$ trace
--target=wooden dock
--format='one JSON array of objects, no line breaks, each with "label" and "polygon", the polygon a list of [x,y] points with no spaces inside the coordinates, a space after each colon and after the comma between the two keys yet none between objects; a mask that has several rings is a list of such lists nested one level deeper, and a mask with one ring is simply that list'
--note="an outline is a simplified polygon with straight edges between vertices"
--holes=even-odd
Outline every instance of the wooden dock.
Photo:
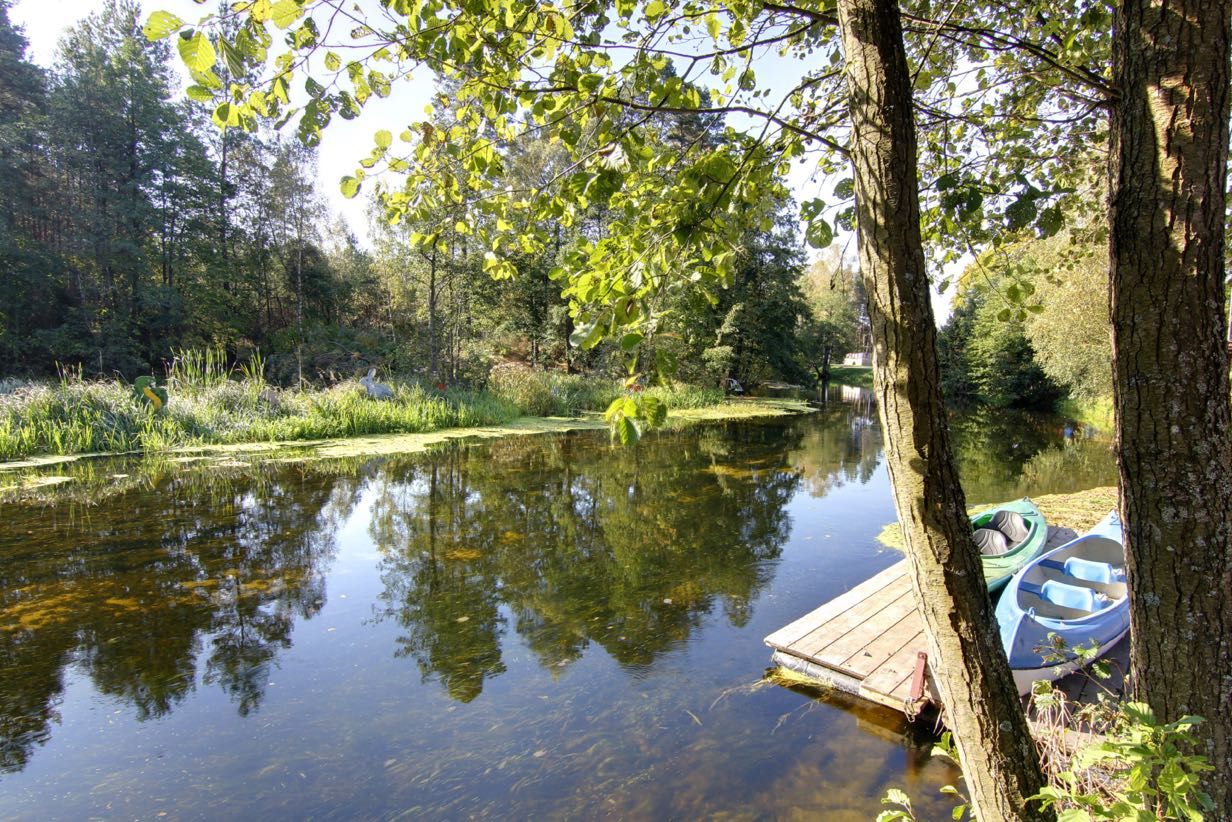
[{"label": "wooden dock", "polygon": [[[774,650],[772,658],[776,664],[845,692],[911,715],[930,705],[940,705],[937,692],[926,669],[920,682],[916,678],[919,653],[928,651],[921,617],[914,604],[906,560],[902,560],[770,635],[763,641]],[[1046,550],[1060,545],[1076,536],[1072,529],[1051,527]]]},{"label": "wooden dock", "polygon": [[[913,712],[924,704],[908,705],[919,652],[927,651],[921,618],[913,601],[906,560],[902,560],[765,638],[764,642],[774,650],[774,663],[844,691],[903,712]],[[926,683],[921,704],[933,701],[931,683]]]}]

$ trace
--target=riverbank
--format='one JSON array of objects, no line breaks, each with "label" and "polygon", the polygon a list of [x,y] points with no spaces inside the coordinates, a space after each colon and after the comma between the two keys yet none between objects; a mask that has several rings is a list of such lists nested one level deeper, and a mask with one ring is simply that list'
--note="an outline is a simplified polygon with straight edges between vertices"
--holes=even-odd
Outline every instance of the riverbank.
[{"label": "riverbank", "polygon": [[[148,481],[150,477],[172,472],[188,477],[201,472],[184,473],[187,469],[240,470],[241,474],[264,465],[295,463],[341,466],[358,458],[415,454],[455,439],[488,439],[584,430],[607,430],[600,413],[588,412],[576,417],[519,417],[501,424],[446,428],[431,432],[375,435],[300,441],[189,445],[143,454],[135,464],[131,455],[102,453],[47,456],[0,462],[0,503],[32,499],[48,503],[63,500],[87,502]],[[801,400],[732,398],[713,405],[671,410],[662,430],[676,430],[701,423],[806,413],[811,408]]]},{"label": "riverbank", "polygon": [[[1085,533],[1118,505],[1118,492],[1115,486],[1105,486],[1069,494],[1053,494],[1037,496],[1032,499],[1050,525],[1072,529],[1077,534]],[[895,521],[883,527],[877,538],[878,542],[897,551],[905,551],[905,546],[900,525]],[[970,515],[989,509],[990,505],[979,505],[968,508]]]},{"label": "riverbank", "polygon": [[873,381],[872,368],[868,366],[833,366],[830,370],[830,381],[838,384],[869,389],[873,389]]},{"label": "riverbank", "polygon": [[[166,406],[156,411],[128,385],[115,381],[83,381],[11,386],[0,395],[0,462],[33,458],[53,463],[57,457],[106,453],[152,453],[192,447],[268,443],[304,443],[377,435],[419,435],[454,429],[483,429],[495,426],[525,427],[524,417],[575,417],[600,412],[625,390],[619,381],[526,370],[495,382],[489,390],[430,387],[417,383],[393,383],[390,399],[373,400],[356,380],[348,380],[327,388],[304,391],[280,390],[257,378],[171,381]],[[646,388],[645,395],[659,397],[675,412],[716,407],[726,400],[719,389],[679,386]]]}]

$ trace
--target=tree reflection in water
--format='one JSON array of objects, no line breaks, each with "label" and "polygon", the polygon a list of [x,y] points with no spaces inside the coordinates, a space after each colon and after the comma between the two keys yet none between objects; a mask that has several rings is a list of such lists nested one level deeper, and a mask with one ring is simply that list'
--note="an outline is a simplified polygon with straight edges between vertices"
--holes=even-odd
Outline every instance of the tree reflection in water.
[{"label": "tree reflection in water", "polygon": [[128,492],[78,517],[35,507],[10,506],[0,526],[0,737],[0,771],[22,770],[34,747],[48,740],[69,665],[88,676],[97,691],[130,704],[138,721],[163,716],[202,683],[221,686],[243,716],[259,707],[279,650],[289,647],[294,620],[310,618],[325,601],[325,572],[334,552],[334,525],[349,512],[358,480],[262,470],[250,475],[188,472],[160,480],[143,492]]},{"label": "tree reflection in water", "polygon": [[[806,583],[770,586],[781,563],[830,569],[830,584],[856,584],[870,568],[834,555],[853,539],[869,540],[892,513],[881,490],[845,495],[837,506],[817,499],[851,486],[884,483],[880,442],[869,392],[853,393],[849,401],[829,403],[814,416],[714,425],[648,436],[637,448],[610,447],[602,434],[544,435],[452,443],[433,453],[252,468],[87,461],[57,468],[75,481],[54,489],[55,506],[0,503],[0,771],[20,771],[48,738],[63,703],[66,723],[82,725],[69,685],[82,680],[126,707],[118,726],[165,716],[179,705],[203,703],[200,691],[223,691],[241,716],[260,710],[273,672],[283,660],[303,671],[334,671],[290,684],[304,698],[335,700],[341,714],[328,720],[306,718],[296,702],[264,713],[274,728],[308,722],[305,732],[364,727],[354,693],[388,694],[395,716],[431,708],[440,691],[409,692],[395,656],[409,660],[452,701],[473,704],[466,716],[497,717],[510,706],[510,693],[484,695],[485,683],[504,672],[513,692],[534,675],[505,669],[524,645],[534,668],[558,677],[595,650],[640,681],[667,654],[680,650],[736,666],[738,680],[764,664],[759,635],[744,631],[742,651],[715,651],[749,623],[754,604],[779,590],[784,619],[816,605],[817,592]],[[1063,422],[1002,413],[954,417],[955,438],[970,498],[992,500],[1106,483],[1115,475],[1106,442],[1062,438]],[[629,684],[607,681],[602,664],[561,684],[567,690],[585,680],[605,693],[603,725],[622,726],[632,711],[649,730],[620,747],[622,761],[634,771],[652,760],[661,715],[685,716],[685,705],[669,687],[627,702]],[[337,645],[303,643],[289,655],[297,623],[312,618],[325,604],[335,554],[345,548],[334,572],[363,589],[385,630],[358,616],[346,646],[359,656],[340,664]],[[470,751],[503,740],[488,740],[490,725],[443,718],[438,730],[469,729]],[[733,766],[753,772],[728,739],[722,777],[702,783],[721,791]],[[274,741],[243,744],[234,756],[260,759],[279,746]],[[394,747],[404,741],[398,730],[373,728],[373,735]],[[809,532],[789,540],[793,512]],[[552,724],[558,715],[534,705],[536,721]],[[212,728],[191,749],[211,751]],[[847,535],[822,549],[813,537]]]},{"label": "tree reflection in water", "polygon": [[716,427],[676,440],[680,447],[613,448],[594,436],[566,435],[549,439],[512,438],[482,445],[454,444],[406,474],[382,473],[369,529],[381,552],[381,613],[404,628],[397,653],[414,658],[424,679],[436,676],[453,698],[466,702],[480,695],[485,678],[502,673],[501,640],[510,614],[514,628],[544,667],[555,672],[579,658],[593,641],[625,667],[641,668],[681,641],[717,606],[735,627],[747,622],[751,602],[766,583],[791,526],[785,508],[800,480],[786,459],[799,434],[784,438],[782,428]]}]

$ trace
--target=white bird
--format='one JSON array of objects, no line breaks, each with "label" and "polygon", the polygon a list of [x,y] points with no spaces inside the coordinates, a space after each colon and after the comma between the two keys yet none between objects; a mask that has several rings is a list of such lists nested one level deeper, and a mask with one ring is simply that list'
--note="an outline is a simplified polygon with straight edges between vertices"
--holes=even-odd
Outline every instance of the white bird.
[{"label": "white bird", "polygon": [[376,369],[372,367],[366,376],[361,378],[359,381],[365,388],[369,396],[375,399],[392,399],[394,396],[394,391],[390,386],[375,381]]}]

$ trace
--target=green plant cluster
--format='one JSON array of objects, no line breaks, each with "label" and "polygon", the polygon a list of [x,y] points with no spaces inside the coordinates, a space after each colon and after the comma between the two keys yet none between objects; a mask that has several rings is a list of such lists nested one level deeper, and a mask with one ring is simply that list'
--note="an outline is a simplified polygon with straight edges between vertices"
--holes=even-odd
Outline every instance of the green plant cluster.
[{"label": "green plant cluster", "polygon": [[[1203,755],[1193,753],[1198,744],[1195,729],[1204,719],[1190,714],[1170,723],[1160,722],[1146,704],[1117,698],[1097,681],[1110,678],[1109,664],[1095,658],[1099,650],[1092,646],[1071,649],[1088,671],[1087,675],[1101,690],[1098,700],[1073,708],[1064,693],[1047,681],[1036,681],[1030,700],[1037,723],[1036,741],[1050,783],[1030,800],[1055,813],[1059,822],[1187,820],[1201,822],[1214,805],[1202,785],[1202,775],[1214,770]],[[909,822],[916,820],[909,796],[899,789],[890,789],[881,801],[893,807],[878,814],[877,822]],[[953,820],[962,819],[970,809],[958,789],[948,785],[940,790],[961,800],[953,809]],[[1073,727],[1090,732],[1090,741],[1074,751],[1066,739]],[[948,731],[933,752],[958,762]],[[1065,648],[1058,644],[1045,658],[1059,663],[1065,660]]]},{"label": "green plant cluster", "polygon": [[[605,410],[613,401],[631,395],[619,381],[518,367],[495,369],[487,390],[429,386],[416,382],[394,382],[392,400],[374,401],[354,378],[329,387],[301,392],[276,388],[265,381],[259,355],[238,369],[230,369],[219,352],[178,351],[167,372],[170,397],[159,413],[152,413],[149,402],[123,381],[86,381],[68,372],[58,384],[8,383],[0,395],[0,460],[34,455],[158,450],[193,444],[312,440],[386,433],[422,433],[446,428],[501,424],[522,416],[569,416]],[[638,401],[674,408],[695,408],[721,403],[724,394],[717,389],[676,385],[653,387],[638,395]]]},{"label": "green plant cluster", "polygon": [[[1059,822],[1091,822],[1096,819],[1135,820],[1177,819],[1198,822],[1211,807],[1211,799],[1201,788],[1201,774],[1213,770],[1204,757],[1190,752],[1195,747],[1194,728],[1203,719],[1187,715],[1172,723],[1160,723],[1146,704],[1127,701],[1121,705],[1113,730],[1103,741],[1087,746],[1074,755],[1070,768],[1059,772],[1035,799],[1057,811]],[[1094,789],[1083,784],[1082,774],[1099,773]]]}]

